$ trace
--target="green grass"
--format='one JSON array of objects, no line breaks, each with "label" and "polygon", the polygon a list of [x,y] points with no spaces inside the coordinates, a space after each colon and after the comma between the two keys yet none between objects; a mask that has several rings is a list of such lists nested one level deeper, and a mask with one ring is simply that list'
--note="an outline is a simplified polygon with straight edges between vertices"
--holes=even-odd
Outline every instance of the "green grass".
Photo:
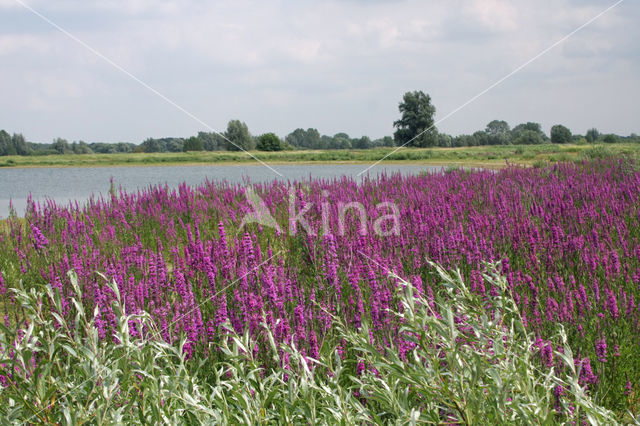
[{"label": "green grass", "polygon": [[[269,152],[251,151],[252,156],[268,163],[329,163],[334,162],[357,163],[368,163],[377,161],[388,155],[384,162],[414,162],[424,164],[454,164],[483,167],[503,167],[508,162],[530,166],[537,162],[573,161],[588,158],[619,155],[640,158],[640,144],[583,145],[571,144],[564,145],[552,144],[513,146],[515,145],[450,148],[403,148],[392,154],[394,148],[381,148],[366,150],[320,150]],[[67,167],[126,166],[197,164],[228,164],[255,163],[256,159],[244,152],[223,152],[159,153],[103,154],[80,155],[20,156],[0,157],[0,167]]]}]

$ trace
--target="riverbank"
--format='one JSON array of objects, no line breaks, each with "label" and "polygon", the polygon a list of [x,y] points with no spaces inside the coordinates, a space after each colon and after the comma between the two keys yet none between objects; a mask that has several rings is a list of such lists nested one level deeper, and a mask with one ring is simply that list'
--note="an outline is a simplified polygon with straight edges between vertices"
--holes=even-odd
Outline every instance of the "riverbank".
[{"label": "riverbank", "polygon": [[394,152],[395,148],[381,148],[366,150],[322,150],[268,152],[250,151],[250,155],[244,152],[229,152],[225,151],[176,153],[138,153],[34,156],[14,156],[0,157],[0,167],[5,168],[48,167],[96,167],[119,166],[188,165],[221,164],[234,165],[256,163],[256,158],[271,165],[297,163],[301,164],[336,163],[354,164],[365,163],[372,164],[384,158],[384,164],[399,163],[433,165],[445,165],[490,168],[502,168],[508,163],[529,166],[551,162],[598,158],[619,155],[640,157],[640,144],[582,145],[569,144],[565,145],[545,144],[541,145],[461,147],[457,148],[403,148]]}]

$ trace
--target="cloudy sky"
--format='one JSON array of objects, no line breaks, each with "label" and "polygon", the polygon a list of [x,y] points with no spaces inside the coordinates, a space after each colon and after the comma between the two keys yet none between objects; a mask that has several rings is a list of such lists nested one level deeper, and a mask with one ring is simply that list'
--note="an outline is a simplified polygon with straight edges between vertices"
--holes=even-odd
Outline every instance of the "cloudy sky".
[{"label": "cloudy sky", "polygon": [[[0,128],[23,133],[31,141],[48,142],[58,136],[73,140],[138,143],[147,137],[188,136],[207,127],[223,131],[229,119],[243,119],[255,135],[272,130],[283,137],[297,127],[316,127],[322,134],[349,133],[352,137],[367,135],[374,138],[392,134],[403,92],[420,89],[431,96],[440,119],[614,3],[616,1],[538,0],[533,1],[477,0],[460,1],[388,0],[203,1],[199,0],[0,0]],[[590,127],[620,134],[640,133],[640,1],[626,0],[555,48],[438,125],[439,130],[455,135],[482,129],[492,119],[506,119],[512,126],[525,121],[540,121],[545,131],[559,122],[582,134]],[[187,115],[24,7],[22,1],[193,115]]]}]

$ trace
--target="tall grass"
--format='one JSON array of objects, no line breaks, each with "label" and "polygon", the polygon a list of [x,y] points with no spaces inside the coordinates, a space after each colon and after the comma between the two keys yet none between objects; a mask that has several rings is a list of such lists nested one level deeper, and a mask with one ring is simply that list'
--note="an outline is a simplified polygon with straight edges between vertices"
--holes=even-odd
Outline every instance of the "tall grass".
[{"label": "tall grass", "polygon": [[397,275],[399,306],[391,313],[403,323],[400,332],[407,336],[410,347],[380,347],[372,343],[367,322],[356,330],[334,316],[335,340],[323,346],[316,360],[302,354],[295,346],[277,344],[269,327],[262,325],[274,366],[268,368],[253,356],[256,342],[248,333],[237,335],[227,323],[221,344],[210,348],[211,357],[188,360],[182,344],[171,345],[159,340],[157,327],[146,312],[128,315],[115,283],[108,284],[116,296],[112,306],[118,328],[111,342],[99,338],[95,323],[99,312],[85,310],[82,291],[73,272],[70,277],[73,287],[71,322],[57,313],[64,309],[58,291],[50,286],[26,289],[21,284],[12,290],[26,321],[15,327],[3,327],[0,336],[1,361],[0,414],[9,423],[78,424],[144,423],[183,424],[215,423],[354,424],[388,423],[405,424],[543,424],[564,423],[617,424],[613,413],[596,405],[580,383],[580,372],[561,326],[556,333],[558,366],[546,370],[536,359],[534,336],[526,329],[505,278],[498,274],[496,265],[489,265],[483,278],[498,290],[491,296],[481,296],[471,291],[458,272],[447,272],[433,263],[444,289],[433,298],[423,296]]}]

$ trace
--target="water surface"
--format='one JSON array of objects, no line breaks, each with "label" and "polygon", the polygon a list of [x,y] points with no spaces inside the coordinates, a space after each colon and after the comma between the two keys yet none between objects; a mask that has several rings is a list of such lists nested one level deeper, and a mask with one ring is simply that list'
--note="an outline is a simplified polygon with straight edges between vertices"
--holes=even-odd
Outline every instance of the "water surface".
[{"label": "water surface", "polygon": [[[121,187],[129,192],[159,184],[166,184],[172,189],[184,182],[190,185],[197,185],[206,181],[226,181],[231,183],[258,182],[277,180],[299,180],[311,178],[331,178],[345,176],[354,177],[369,166],[365,164],[323,164],[303,165],[297,164],[272,166],[284,176],[279,176],[271,170],[259,164],[251,165],[211,165],[139,166],[88,167],[50,168],[18,168],[0,169],[0,218],[8,217],[10,201],[19,215],[24,215],[29,194],[37,201],[53,200],[57,203],[65,205],[70,202],[84,203],[93,195],[98,196],[108,193],[112,177],[116,186]],[[438,171],[443,167],[409,164],[379,165],[366,172],[370,176],[375,176],[383,172],[390,173],[417,174],[423,171]]]}]

